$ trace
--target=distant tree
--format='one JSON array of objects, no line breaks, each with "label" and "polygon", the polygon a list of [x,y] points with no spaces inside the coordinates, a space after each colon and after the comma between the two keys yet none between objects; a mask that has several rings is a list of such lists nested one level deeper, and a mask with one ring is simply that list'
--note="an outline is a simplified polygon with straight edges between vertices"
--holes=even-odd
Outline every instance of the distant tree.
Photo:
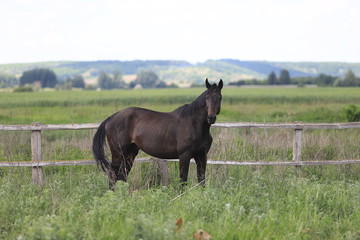
[{"label": "distant tree", "polygon": [[80,75],[79,75],[75,76],[75,77],[71,79],[72,87],[77,88],[85,88],[85,83],[84,78]]},{"label": "distant tree", "polygon": [[333,86],[336,87],[344,87],[345,86],[344,83],[343,79],[339,78],[338,78],[334,81]]},{"label": "distant tree", "polygon": [[253,85],[266,85],[267,83],[265,81],[254,78],[252,79],[251,79],[245,82],[246,84]]},{"label": "distant tree", "polygon": [[100,72],[98,79],[98,86],[102,89],[110,89],[114,88],[112,78],[109,76],[104,72]]},{"label": "distant tree", "polygon": [[43,87],[47,87],[54,88],[57,83],[57,79],[56,75],[52,70],[45,68],[37,68],[35,69],[23,72],[22,76],[20,78],[20,86],[24,86],[26,84],[32,84],[36,82],[40,82],[42,88]]},{"label": "distant tree", "polygon": [[65,89],[71,89],[72,87],[77,88],[85,88],[85,83],[84,78],[80,75],[79,75],[72,77],[68,77],[62,85],[61,87],[60,85],[60,89],[64,88]]},{"label": "distant tree", "polygon": [[151,71],[141,71],[137,76],[137,77],[135,81],[135,85],[138,84],[142,84],[140,85],[144,88],[155,88],[159,81],[159,77],[158,76],[155,72]]},{"label": "distant tree", "polygon": [[113,72],[113,80],[116,84],[118,89],[119,88],[123,88],[125,87],[125,83],[123,79],[123,75],[121,71],[117,70],[116,70],[114,71]]},{"label": "distant tree", "polygon": [[290,75],[288,71],[289,70],[283,69],[280,71],[280,75],[278,80],[279,84],[281,84],[286,85],[291,83]]},{"label": "distant tree", "polygon": [[231,82],[230,81],[229,86],[237,86],[246,85],[246,81],[244,80],[237,80],[239,81]]},{"label": "distant tree", "polygon": [[294,84],[298,85],[299,86],[305,86],[305,84],[315,84],[316,81],[314,77],[310,76],[305,76],[307,77],[299,77],[291,78],[291,83]]},{"label": "distant tree", "polygon": [[163,81],[159,81],[156,85],[155,88],[168,88],[167,84]]},{"label": "distant tree", "polygon": [[332,86],[334,83],[336,79],[337,78],[330,75],[327,75],[322,73],[318,75],[315,79],[315,83],[319,86]]},{"label": "distant tree", "polygon": [[358,85],[356,83],[356,77],[352,70],[349,70],[346,74],[344,78],[344,82],[346,82],[346,85],[350,86],[354,86]]},{"label": "distant tree", "polygon": [[0,88],[10,87],[14,87],[14,86],[18,85],[18,79],[14,76],[13,76],[6,74],[0,73]]},{"label": "distant tree", "polygon": [[104,72],[100,72],[98,79],[98,84],[100,88],[104,89],[108,89],[123,88],[125,84],[124,83],[122,79],[122,73],[118,71],[116,71],[115,73],[114,71],[113,77],[110,76]]},{"label": "distant tree", "polygon": [[278,82],[276,75],[273,71],[268,75],[267,81],[269,85],[276,85]]},{"label": "distant tree", "polygon": [[356,76],[352,70],[349,70],[346,74],[344,78],[344,82],[345,82],[347,86],[360,86],[360,79],[356,77]]},{"label": "distant tree", "polygon": [[341,78],[337,79],[334,83],[334,86],[343,87],[347,87],[360,86],[360,78],[357,78],[351,69],[346,74],[342,80]]}]

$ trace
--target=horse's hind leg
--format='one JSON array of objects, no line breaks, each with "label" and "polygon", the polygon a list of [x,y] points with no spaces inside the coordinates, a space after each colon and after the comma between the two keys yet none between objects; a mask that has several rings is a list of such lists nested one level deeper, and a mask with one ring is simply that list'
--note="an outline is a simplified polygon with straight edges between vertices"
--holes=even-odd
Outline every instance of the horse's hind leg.
[{"label": "horse's hind leg", "polygon": [[133,165],[134,160],[137,155],[139,151],[139,149],[135,144],[131,144],[131,145],[124,147],[121,149],[117,151],[112,151],[112,161],[111,165],[112,171],[109,176],[110,188],[114,188],[116,181],[120,180],[126,182],[127,182],[127,177],[130,172]]},{"label": "horse's hind leg", "polygon": [[113,159],[115,160],[112,164],[113,169],[116,174],[116,180],[121,180],[126,182],[127,180],[128,175],[130,172],[133,165],[134,160],[137,155],[139,151],[139,149],[135,144],[131,144],[123,149],[120,154],[119,154],[117,159]]}]

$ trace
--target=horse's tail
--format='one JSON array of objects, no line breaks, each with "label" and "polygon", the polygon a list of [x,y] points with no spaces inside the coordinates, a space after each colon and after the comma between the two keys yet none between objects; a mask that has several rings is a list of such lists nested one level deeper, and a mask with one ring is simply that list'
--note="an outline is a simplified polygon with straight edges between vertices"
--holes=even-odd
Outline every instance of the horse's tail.
[{"label": "horse's tail", "polygon": [[94,136],[93,141],[92,149],[93,155],[97,163],[97,165],[101,167],[101,168],[104,172],[108,172],[110,168],[110,164],[106,158],[104,150],[104,145],[106,140],[105,136],[106,138],[105,126],[110,117],[109,117],[101,123],[96,132]]}]

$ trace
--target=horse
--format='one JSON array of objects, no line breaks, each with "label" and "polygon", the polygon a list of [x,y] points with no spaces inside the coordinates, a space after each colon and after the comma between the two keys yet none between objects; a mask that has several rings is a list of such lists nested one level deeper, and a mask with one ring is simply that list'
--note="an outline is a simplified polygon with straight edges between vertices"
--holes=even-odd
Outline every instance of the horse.
[{"label": "horse", "polygon": [[[165,159],[179,159],[180,173],[180,183],[186,184],[188,176],[189,165],[192,158],[195,160],[197,167],[197,176],[199,184],[205,185],[205,176],[207,160],[207,154],[212,144],[213,139],[210,133],[210,126],[215,123],[216,117],[220,112],[221,106],[223,82],[221,78],[218,84],[209,84],[207,77],[205,83],[207,89],[191,103],[179,107],[171,112],[160,112],[138,107],[129,107],[113,114],[100,124],[93,138],[92,151],[97,164],[109,176],[109,186],[113,189],[118,180],[126,182],[135,158],[140,150],[156,158]],[[106,158],[104,148],[106,140],[110,149],[112,160],[110,164]]]}]

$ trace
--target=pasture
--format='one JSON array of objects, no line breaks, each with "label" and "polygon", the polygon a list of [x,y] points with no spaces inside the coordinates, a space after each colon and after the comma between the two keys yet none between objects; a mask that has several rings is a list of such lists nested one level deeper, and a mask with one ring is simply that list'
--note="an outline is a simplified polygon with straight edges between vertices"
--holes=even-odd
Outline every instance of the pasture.
[{"label": "pasture", "polygon": [[[206,188],[198,187],[192,188],[196,183],[196,173],[194,164],[190,168],[189,185],[181,196],[178,184],[178,163],[169,163],[170,184],[167,188],[159,185],[159,167],[154,163],[142,163],[135,166],[130,175],[129,184],[118,183],[116,191],[108,191],[107,178],[94,166],[45,167],[46,185],[41,188],[31,183],[31,168],[0,168],[0,239],[193,239],[193,233],[202,228],[216,239],[356,239],[360,237],[360,165],[304,167],[299,172],[290,167],[208,166]],[[74,92],[0,93],[0,124],[26,124],[34,122],[49,123],[77,123],[100,122],[111,114],[127,106],[140,106],[161,111],[169,111],[196,98],[204,89],[169,89],[161,90]],[[223,92],[223,102],[218,121],[291,122],[295,121],[312,122],[346,122],[343,108],[349,104],[360,105],[360,89],[352,88],[225,88]],[[264,161],[291,160],[292,132],[287,130],[261,129],[212,129],[214,142],[208,158],[227,160],[259,160]],[[303,159],[313,160],[360,159],[360,129],[306,131],[304,136]],[[43,159],[64,160],[91,158],[90,144],[94,131],[47,131],[43,133]],[[19,161],[31,159],[29,132],[0,132],[0,161],[10,160]]]}]

